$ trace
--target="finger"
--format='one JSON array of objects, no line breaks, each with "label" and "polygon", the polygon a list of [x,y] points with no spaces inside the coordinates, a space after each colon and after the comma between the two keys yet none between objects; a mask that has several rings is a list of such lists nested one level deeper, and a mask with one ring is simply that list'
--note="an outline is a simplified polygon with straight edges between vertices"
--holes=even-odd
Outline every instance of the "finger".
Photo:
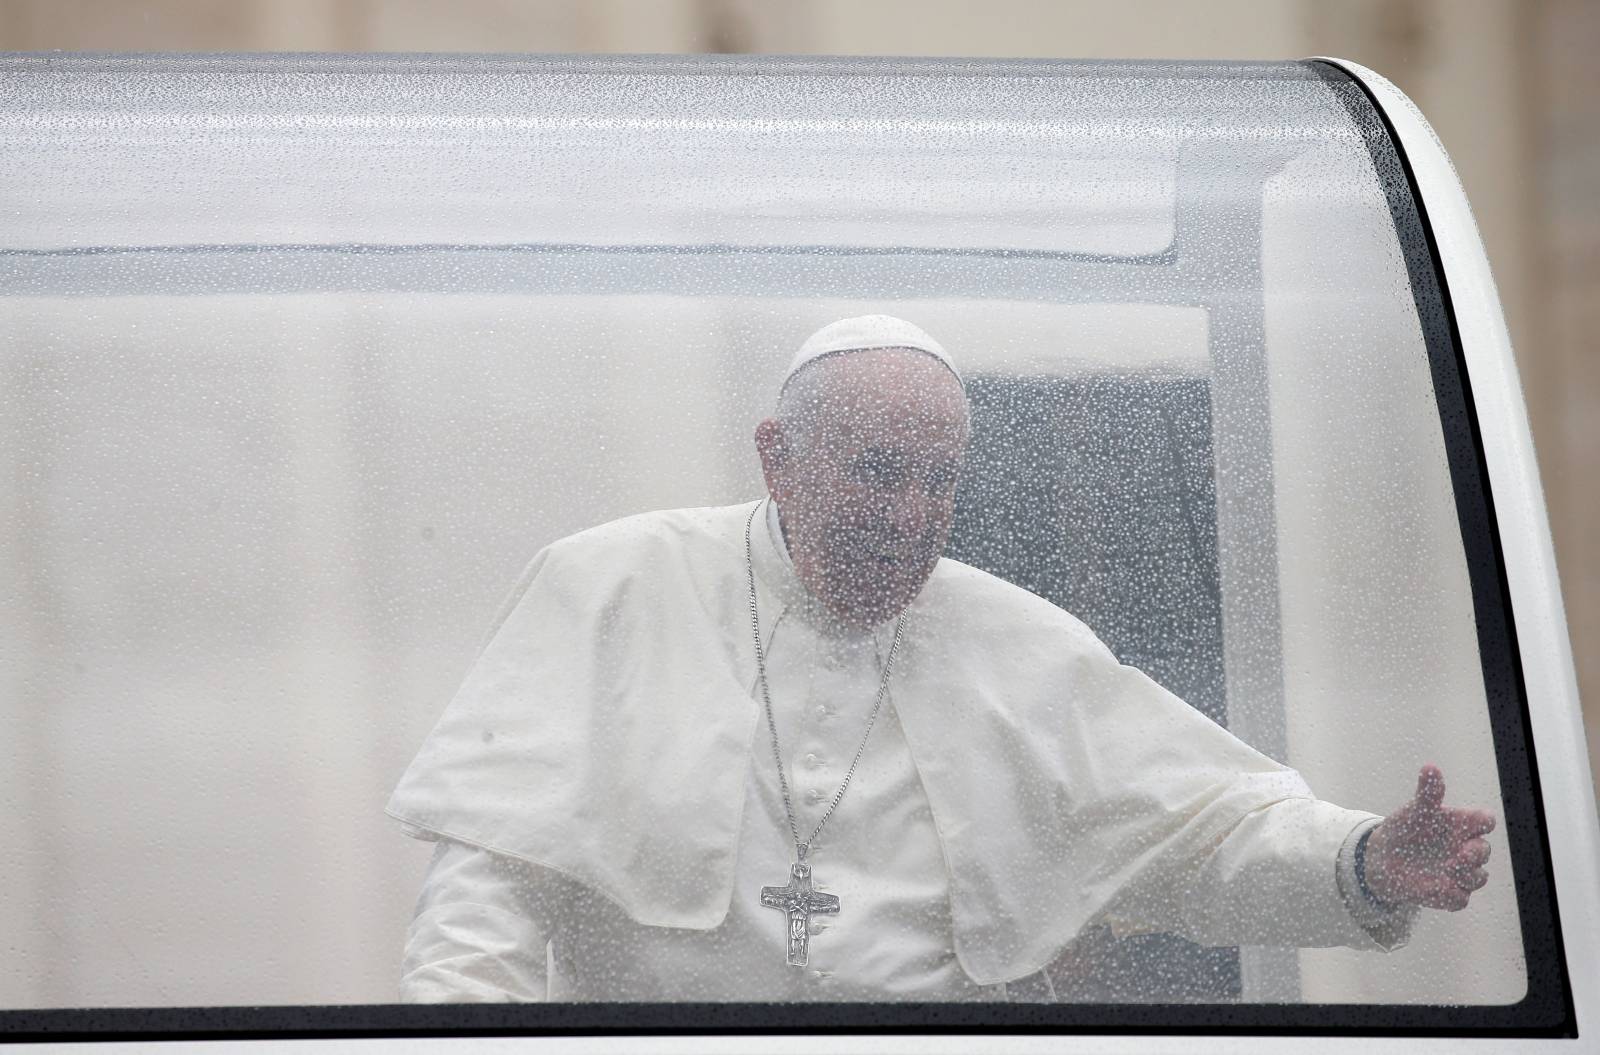
[{"label": "finger", "polygon": [[1456,878],[1456,883],[1462,889],[1470,893],[1478,890],[1487,884],[1489,878],[1487,872],[1481,869],[1473,869]]},{"label": "finger", "polygon": [[1426,907],[1450,911],[1457,911],[1467,906],[1471,893],[1452,879],[1441,876],[1431,876],[1418,884],[1420,888],[1418,902]]},{"label": "finger", "polygon": [[1450,865],[1466,869],[1480,868],[1488,861],[1491,854],[1491,847],[1484,839],[1472,839],[1461,845],[1450,861]]},{"label": "finger", "polygon": [[1441,871],[1446,875],[1459,882],[1465,877],[1483,869],[1487,854],[1467,851],[1452,858],[1442,866]]},{"label": "finger", "polygon": [[1447,824],[1453,838],[1458,841],[1464,841],[1492,832],[1496,826],[1495,815],[1485,810],[1453,807],[1442,807],[1440,813]]},{"label": "finger", "polygon": [[1424,765],[1420,772],[1414,801],[1421,807],[1428,810],[1437,810],[1444,799],[1445,787],[1442,771],[1436,766],[1430,763]]},{"label": "finger", "polygon": [[1424,907],[1446,911],[1455,912],[1466,908],[1470,901],[1470,893],[1455,886],[1451,891],[1429,896],[1418,903]]}]

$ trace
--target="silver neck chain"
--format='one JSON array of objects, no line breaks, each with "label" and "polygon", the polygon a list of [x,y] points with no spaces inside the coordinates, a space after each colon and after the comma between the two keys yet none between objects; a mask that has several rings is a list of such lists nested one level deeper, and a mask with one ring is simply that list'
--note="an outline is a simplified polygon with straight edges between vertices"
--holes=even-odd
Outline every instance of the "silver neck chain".
[{"label": "silver neck chain", "polygon": [[746,523],[745,542],[751,626],[759,680],[784,807],[795,843],[799,863],[803,865],[819,834],[840,803],[854,775],[886,695],[895,656],[903,636],[906,614],[902,612],[896,624],[893,641],[884,662],[880,683],[862,738],[844,778],[824,813],[807,839],[801,841],[789,789],[769,689],[759,623],[751,537],[754,518],[764,505],[758,502]]}]

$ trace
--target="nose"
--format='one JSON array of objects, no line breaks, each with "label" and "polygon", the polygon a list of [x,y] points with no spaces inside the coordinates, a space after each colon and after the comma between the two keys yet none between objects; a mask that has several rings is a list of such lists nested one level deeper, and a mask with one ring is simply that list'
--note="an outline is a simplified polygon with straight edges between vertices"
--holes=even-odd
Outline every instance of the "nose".
[{"label": "nose", "polygon": [[890,496],[886,519],[900,537],[913,539],[921,538],[927,527],[930,514],[930,498],[922,487],[911,484],[898,489]]}]

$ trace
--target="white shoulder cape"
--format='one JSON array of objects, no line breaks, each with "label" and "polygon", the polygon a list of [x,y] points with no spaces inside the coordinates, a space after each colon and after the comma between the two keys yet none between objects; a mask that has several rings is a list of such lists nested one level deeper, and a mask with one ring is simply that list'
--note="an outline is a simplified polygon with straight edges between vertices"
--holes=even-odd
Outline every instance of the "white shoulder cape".
[{"label": "white shoulder cape", "polygon": [[[473,668],[392,795],[387,811],[421,838],[448,837],[558,870],[609,896],[639,924],[707,930],[720,924],[730,904],[747,769],[759,714],[749,623],[743,531],[751,505],[653,513],[603,525],[554,543],[534,557]],[[947,558],[912,604],[890,691],[927,794],[948,865],[957,956],[980,985],[1020,978],[1046,965],[1090,920],[1113,904],[1142,904],[1153,916],[1212,848],[1247,815],[1286,798],[1311,798],[1301,777],[1239,741],[1133,668],[1122,666],[1082,623],[1039,597]],[[758,584],[769,612],[784,588],[772,552],[757,555]]]}]

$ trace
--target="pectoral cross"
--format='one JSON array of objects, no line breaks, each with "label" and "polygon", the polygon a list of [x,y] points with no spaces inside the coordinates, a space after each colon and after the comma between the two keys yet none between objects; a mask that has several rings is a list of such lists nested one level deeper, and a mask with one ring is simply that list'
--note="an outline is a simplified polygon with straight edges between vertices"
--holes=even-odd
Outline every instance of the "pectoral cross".
[{"label": "pectoral cross", "polygon": [[788,924],[788,964],[795,966],[806,966],[808,959],[810,917],[814,914],[837,914],[840,910],[840,899],[835,895],[813,892],[808,864],[798,862],[791,866],[791,878],[787,886],[764,886],[761,892],[761,902],[764,906],[785,911]]}]

